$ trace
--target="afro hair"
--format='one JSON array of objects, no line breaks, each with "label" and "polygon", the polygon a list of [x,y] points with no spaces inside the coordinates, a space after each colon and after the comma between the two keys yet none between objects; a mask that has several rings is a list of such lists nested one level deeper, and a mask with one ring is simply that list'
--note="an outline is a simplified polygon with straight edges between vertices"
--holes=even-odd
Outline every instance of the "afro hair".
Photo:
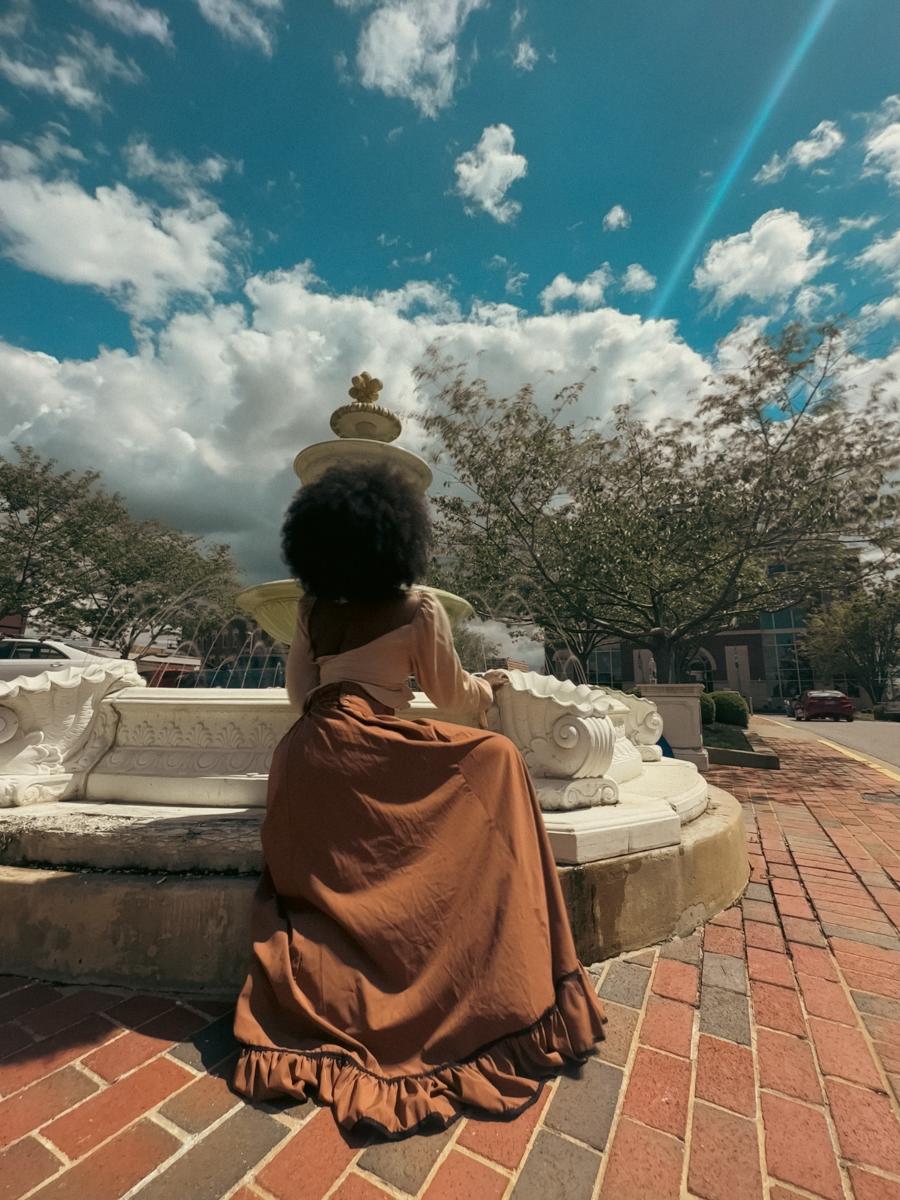
[{"label": "afro hair", "polygon": [[396,469],[383,464],[334,466],[298,491],[287,511],[282,530],[282,553],[286,564],[307,594],[321,599],[374,602],[387,599],[424,578],[431,543],[431,522],[425,497]]}]

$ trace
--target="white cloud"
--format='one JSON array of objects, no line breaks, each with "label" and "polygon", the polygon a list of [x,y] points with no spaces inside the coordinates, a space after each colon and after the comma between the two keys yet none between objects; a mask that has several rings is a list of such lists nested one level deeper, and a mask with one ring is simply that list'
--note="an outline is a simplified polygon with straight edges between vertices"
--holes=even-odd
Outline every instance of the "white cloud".
[{"label": "white cloud", "polygon": [[817,232],[795,212],[775,208],[759,217],[749,231],[710,243],[702,263],[696,266],[692,286],[711,293],[714,306],[720,310],[744,295],[758,302],[785,297],[812,279],[828,262],[826,252],[812,249]]},{"label": "white cloud", "polygon": [[202,311],[176,315],[135,354],[106,349],[86,361],[66,360],[0,343],[0,453],[8,454],[12,440],[24,441],[67,467],[99,467],[109,488],[122,491],[138,515],[160,517],[193,532],[224,536],[257,579],[283,577],[277,541],[281,515],[297,483],[289,464],[300,447],[332,436],[327,424],[331,409],[343,402],[351,375],[367,368],[385,381],[384,401],[405,419],[402,445],[421,449],[423,439],[412,417],[428,400],[416,392],[412,371],[436,337],[455,361],[464,361],[504,395],[531,381],[542,405],[568,380],[586,379],[586,388],[572,417],[602,416],[634,395],[651,396],[655,416],[684,411],[685,397],[702,386],[710,365],[677,337],[672,322],[647,321],[609,309],[528,317],[509,305],[482,306],[467,318],[438,286],[413,281],[401,288],[372,295],[331,293],[318,283],[308,263],[291,270],[253,277],[246,286],[248,304],[214,304]]},{"label": "white cloud", "polygon": [[521,295],[525,284],[529,278],[528,273],[519,270],[516,264],[510,262],[503,255],[495,254],[486,265],[489,269],[503,271],[505,275],[505,290],[508,295]]},{"label": "white cloud", "polygon": [[872,215],[868,215],[854,218],[841,218],[836,227],[831,235],[832,239],[837,239],[850,232],[867,230],[871,228],[881,220],[880,216]]},{"label": "white cloud", "polygon": [[824,306],[833,302],[837,296],[837,287],[833,284],[824,284],[817,286],[809,285],[801,288],[797,293],[792,302],[792,311],[803,320],[813,320]]},{"label": "white cloud", "polygon": [[84,284],[108,294],[137,319],[160,316],[174,297],[184,294],[205,298],[225,286],[228,276],[226,262],[234,237],[229,219],[214,203],[200,197],[179,207],[162,208],[144,201],[123,185],[99,187],[91,194],[66,176],[48,180],[40,176],[37,157],[21,147],[8,147],[3,154],[4,169],[0,171],[0,238],[5,256],[23,268],[66,283]]},{"label": "white cloud", "polygon": [[516,69],[531,72],[539,59],[539,54],[527,37],[518,43],[513,54],[513,64]]},{"label": "white cloud", "polygon": [[891,281],[896,289],[894,294],[864,306],[861,312],[863,320],[879,324],[900,319],[900,229],[891,236],[876,240],[854,260],[854,264],[877,271]]},{"label": "white cloud", "polygon": [[865,141],[866,150],[865,174],[883,174],[892,188],[900,189],[900,94],[886,98],[874,120],[873,126]]},{"label": "white cloud", "polygon": [[85,157],[83,152],[68,141],[69,133],[67,127],[57,122],[50,122],[41,133],[35,136],[30,143],[33,147],[35,152],[43,162],[50,163],[60,160],[67,160],[71,162],[85,162]]},{"label": "white cloud", "polygon": [[231,167],[240,168],[241,164],[234,164],[219,155],[211,155],[197,162],[192,162],[176,152],[164,157],[159,157],[145,137],[133,136],[123,150],[129,178],[149,178],[176,194],[185,195],[201,191],[206,184],[219,182]]},{"label": "white cloud", "polygon": [[762,166],[754,177],[754,182],[761,184],[768,184],[781,179],[791,165],[806,169],[834,155],[845,143],[845,137],[836,123],[829,120],[823,120],[810,133],[808,137],[797,141],[783,157],[776,153]]},{"label": "white cloud", "polygon": [[604,231],[614,231],[627,228],[631,225],[631,214],[620,204],[616,204],[607,212],[603,218],[602,224]]},{"label": "white cloud", "polygon": [[99,87],[100,82],[110,79],[118,79],[127,83],[137,83],[143,75],[133,60],[121,60],[111,47],[99,44],[88,32],[68,37],[69,49],[59,54],[52,62],[25,47],[20,48],[26,57],[15,58],[0,49],[0,73],[16,86],[24,90],[35,91],[58,97],[72,107],[87,110],[101,108],[104,102]]},{"label": "white cloud", "polygon": [[[527,158],[515,152],[515,137],[509,125],[499,124],[485,128],[477,145],[457,158],[455,165],[457,180],[456,190],[466,200],[470,201],[501,223],[511,222],[522,211],[519,201],[504,199],[510,186],[527,173]],[[473,216],[473,210],[467,204],[466,211]]]},{"label": "white cloud", "polygon": [[282,9],[282,0],[195,0],[204,18],[228,39],[238,43],[254,46],[268,56],[272,54],[274,42],[273,22]]},{"label": "white cloud", "polygon": [[82,4],[97,17],[126,35],[148,36],[164,45],[172,45],[172,40],[168,18],[165,14],[157,9],[145,7],[134,0],[81,0]]},{"label": "white cloud", "polygon": [[633,263],[628,266],[621,282],[621,287],[624,292],[633,293],[643,293],[655,289],[657,281],[656,277],[649,272],[641,264]]},{"label": "white cloud", "polygon": [[587,275],[582,281],[576,282],[563,273],[559,273],[541,292],[539,297],[544,313],[550,313],[558,302],[573,299],[581,309],[593,309],[599,307],[603,302],[605,290],[612,284],[614,278],[613,273],[608,263],[604,263],[601,267]]},{"label": "white cloud", "polygon": [[[356,59],[359,81],[364,87],[380,90],[389,96],[409,99],[424,116],[433,117],[451,102],[458,78],[458,40],[470,14],[486,5],[487,0],[379,0],[374,10],[368,17],[359,36]],[[341,7],[356,8],[364,5],[337,0]]]},{"label": "white cloud", "polygon": [[900,229],[891,236],[876,240],[854,260],[856,264],[872,268],[900,282]]}]

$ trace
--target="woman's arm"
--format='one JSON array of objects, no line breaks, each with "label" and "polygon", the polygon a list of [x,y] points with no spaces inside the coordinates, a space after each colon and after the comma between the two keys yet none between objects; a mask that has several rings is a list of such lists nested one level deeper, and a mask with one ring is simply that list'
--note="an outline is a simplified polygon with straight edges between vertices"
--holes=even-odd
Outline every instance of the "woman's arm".
[{"label": "woman's arm", "polygon": [[468,710],[479,712],[486,710],[492,702],[493,692],[490,682],[467,672],[461,665],[454,646],[451,627],[444,609],[430,593],[422,592],[420,609],[413,621],[413,668],[418,684],[438,708],[453,711]]},{"label": "woman's arm", "polygon": [[297,620],[286,664],[286,686],[289,703],[294,710],[300,711],[309,692],[319,684],[319,669],[313,660],[308,628],[308,619],[309,605],[305,597],[298,602]]}]

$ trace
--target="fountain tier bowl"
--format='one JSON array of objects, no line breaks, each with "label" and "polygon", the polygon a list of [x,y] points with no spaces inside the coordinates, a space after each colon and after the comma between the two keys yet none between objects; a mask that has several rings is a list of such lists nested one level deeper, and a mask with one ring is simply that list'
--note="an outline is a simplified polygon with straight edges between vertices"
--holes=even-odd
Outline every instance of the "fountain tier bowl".
[{"label": "fountain tier bowl", "polygon": [[[284,645],[290,645],[296,623],[297,605],[303,591],[293,578],[264,583],[244,590],[237,595],[237,604],[251,615],[264,631]],[[423,588],[435,596],[447,613],[450,622],[453,626],[474,616],[473,608],[466,600],[449,592],[434,588]]]}]

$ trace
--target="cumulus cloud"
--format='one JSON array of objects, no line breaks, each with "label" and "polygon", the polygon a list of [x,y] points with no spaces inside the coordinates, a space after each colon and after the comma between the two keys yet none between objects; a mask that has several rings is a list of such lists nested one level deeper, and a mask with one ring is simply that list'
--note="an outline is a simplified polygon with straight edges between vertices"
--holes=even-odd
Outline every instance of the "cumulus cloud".
[{"label": "cumulus cloud", "polygon": [[67,38],[68,48],[51,61],[48,57],[23,46],[19,47],[19,58],[0,50],[0,73],[17,87],[58,97],[71,107],[86,110],[102,108],[104,102],[100,88],[103,82],[114,79],[133,84],[142,79],[142,73],[133,61],[120,59],[111,47],[99,44],[90,34],[83,32]]},{"label": "cumulus cloud", "polygon": [[754,177],[754,182],[761,184],[768,184],[781,180],[790,166],[794,165],[802,169],[807,169],[837,153],[845,143],[845,136],[834,121],[823,120],[810,133],[807,138],[798,140],[783,157],[776,153],[761,167]]},{"label": "cumulus cloud", "polygon": [[527,159],[515,151],[515,139],[512,129],[506,124],[485,127],[478,144],[458,157],[455,164],[457,180],[456,190],[463,199],[472,202],[466,205],[466,213],[473,215],[476,207],[486,212],[500,223],[509,223],[520,213],[521,205],[518,201],[505,199],[506,193],[510,186],[527,173]]},{"label": "cumulus cloud", "polygon": [[168,18],[164,13],[157,9],[143,6],[135,0],[81,0],[82,5],[96,16],[120,32],[130,36],[147,36],[165,45],[172,45],[172,40]]},{"label": "cumulus cloud", "polygon": [[239,170],[241,164],[234,164],[220,155],[211,155],[194,163],[178,153],[172,153],[166,156],[158,156],[146,138],[133,135],[123,150],[127,171],[130,178],[151,179],[175,194],[185,195],[199,192],[208,184],[220,181],[231,167],[236,166]]},{"label": "cumulus cloud", "polygon": [[865,141],[866,151],[864,168],[866,174],[883,174],[892,188],[900,189],[900,94],[885,98],[880,111],[873,120],[872,127]]},{"label": "cumulus cloud", "polygon": [[748,231],[712,242],[694,273],[693,286],[710,293],[714,306],[721,310],[743,296],[759,301],[784,298],[812,279],[828,263],[826,252],[813,249],[817,231],[795,212],[775,209],[761,215]]},{"label": "cumulus cloud", "polygon": [[237,43],[252,46],[270,56],[274,47],[274,37],[273,22],[282,9],[282,0],[195,0],[203,17],[228,39]]},{"label": "cumulus cloud", "polygon": [[0,162],[0,239],[4,256],[23,268],[66,283],[86,284],[109,295],[135,318],[159,317],[178,294],[207,298],[227,283],[226,261],[233,236],[230,219],[212,202],[200,198],[180,206],[165,208],[152,205],[121,184],[87,191],[69,177],[43,178],[37,156],[21,147],[5,147]]},{"label": "cumulus cloud", "polygon": [[631,293],[644,293],[655,289],[657,281],[656,277],[649,272],[641,264],[633,263],[628,266],[621,282],[621,287],[624,292]]},{"label": "cumulus cloud", "polygon": [[581,309],[597,308],[603,303],[605,291],[612,284],[614,276],[609,264],[605,262],[601,267],[589,274],[579,282],[574,281],[563,273],[558,274],[540,293],[539,300],[545,313],[550,313],[559,301],[574,300]]},{"label": "cumulus cloud", "polygon": [[609,309],[528,317],[509,305],[485,306],[466,316],[439,286],[414,281],[373,295],[333,293],[318,281],[307,262],[292,269],[251,277],[246,286],[246,303],[212,304],[203,310],[175,315],[135,353],[105,349],[86,361],[66,360],[0,343],[0,453],[8,454],[14,441],[27,443],[66,466],[100,468],[109,488],[121,490],[137,515],[159,517],[187,530],[229,540],[254,580],[284,576],[277,545],[280,517],[297,483],[289,463],[302,446],[333,437],[327,423],[331,409],[343,402],[351,375],[367,368],[385,381],[384,401],[404,418],[403,445],[422,450],[423,438],[412,415],[428,402],[416,392],[413,370],[429,344],[440,338],[445,351],[504,395],[531,381],[540,403],[548,403],[563,382],[582,378],[588,381],[574,417],[602,416],[635,395],[651,396],[655,415],[684,410],[685,397],[702,386],[709,364],[678,338],[671,322],[647,321]]},{"label": "cumulus cloud", "polygon": [[516,69],[531,72],[539,59],[539,54],[527,37],[516,44],[513,56],[513,65]]},{"label": "cumulus cloud", "polygon": [[[409,99],[424,116],[434,117],[452,101],[458,78],[458,40],[470,15],[487,4],[487,0],[379,0],[368,16],[359,35],[356,58],[359,81],[364,87],[379,90],[389,96]],[[351,9],[367,8],[367,0],[335,0],[339,7]]]},{"label": "cumulus cloud", "polygon": [[616,204],[607,212],[603,218],[602,224],[604,231],[615,231],[627,228],[631,225],[631,214],[620,204]]}]

